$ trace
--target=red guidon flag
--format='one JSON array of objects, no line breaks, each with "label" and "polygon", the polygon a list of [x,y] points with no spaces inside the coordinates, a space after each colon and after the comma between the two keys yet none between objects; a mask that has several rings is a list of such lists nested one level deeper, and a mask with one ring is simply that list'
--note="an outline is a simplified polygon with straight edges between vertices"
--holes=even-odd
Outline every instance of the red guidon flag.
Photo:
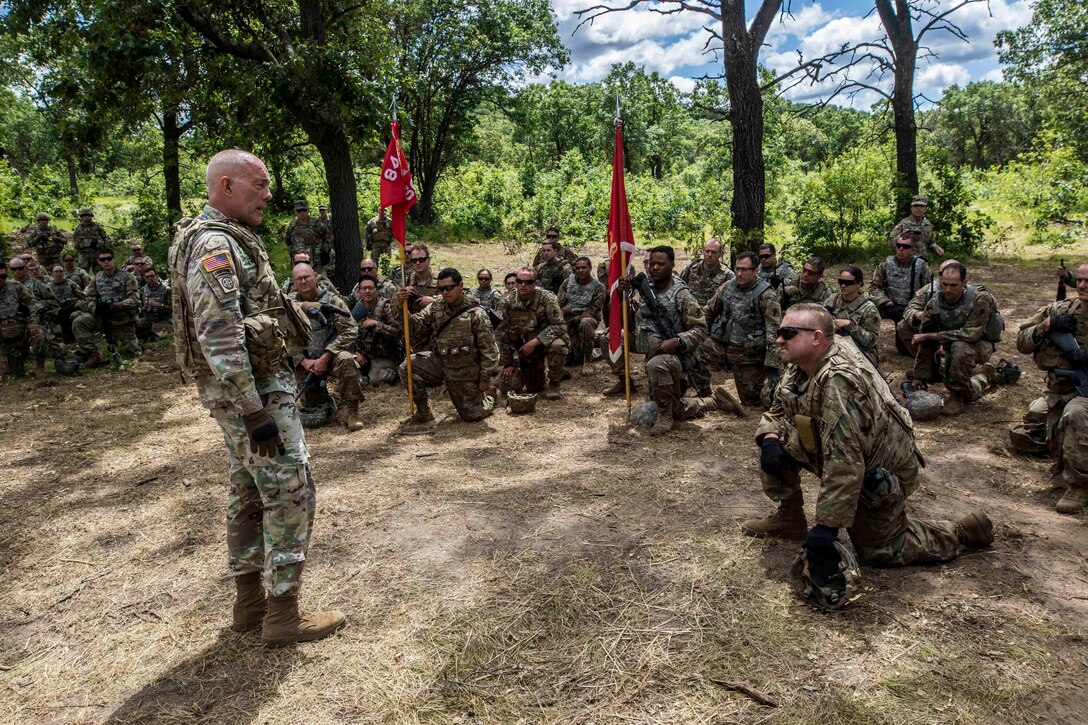
[{"label": "red guidon flag", "polygon": [[621,276],[625,276],[631,256],[636,251],[625,189],[622,125],[617,122],[615,132],[615,142],[610,210],[607,236],[609,255],[609,268],[608,278],[610,305],[608,325],[609,329],[609,356],[614,364],[623,356],[622,306],[626,303],[619,291],[618,282]]},{"label": "red guidon flag", "polygon": [[416,202],[416,193],[407,161],[400,144],[398,121],[391,122],[392,135],[382,166],[380,188],[380,208],[391,207],[391,227],[392,235],[403,247],[405,243],[405,220],[407,212]]}]

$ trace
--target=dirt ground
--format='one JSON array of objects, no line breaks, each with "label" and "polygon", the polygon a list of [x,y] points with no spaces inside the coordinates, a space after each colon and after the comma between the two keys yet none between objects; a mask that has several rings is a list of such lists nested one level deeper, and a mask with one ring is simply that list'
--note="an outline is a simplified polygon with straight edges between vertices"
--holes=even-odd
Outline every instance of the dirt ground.
[{"label": "dirt ground", "polygon": [[[998,353],[1021,363],[1022,381],[982,400],[961,417],[916,425],[928,468],[908,510],[920,518],[954,518],[982,506],[997,524],[995,546],[944,565],[863,571],[872,593],[863,604],[832,615],[821,615],[793,598],[785,576],[797,545],[741,536],[737,521],[772,509],[760,491],[754,415],[743,421],[724,414],[684,423],[670,436],[657,440],[626,424],[624,403],[598,394],[611,381],[603,363],[574,374],[562,401],[542,403],[534,417],[497,414],[479,425],[457,423],[449,401],[436,398],[437,428],[422,435],[400,435],[407,404],[402,389],[367,391],[366,430],[353,434],[332,426],[308,434],[320,502],[302,597],[306,606],[341,608],[350,626],[326,641],[270,652],[255,635],[228,631],[233,586],[227,575],[224,539],[225,459],[218,429],[176,373],[167,344],[157,346],[130,370],[7,384],[0,426],[8,473],[0,482],[0,721],[144,723],[521,722],[576,723],[1071,723],[1088,719],[1088,516],[1059,516],[1046,462],[1011,456],[1004,447],[1008,429],[1041,387],[1042,374],[1014,350],[1009,331]],[[975,265],[971,276],[995,292],[1012,330],[1055,291],[1046,267],[997,264]],[[487,256],[497,276],[516,265],[496,248],[467,245],[434,252],[437,261],[474,271]],[[895,355],[887,322],[882,349],[897,388],[907,361]],[[817,486],[804,479],[810,514]]]}]

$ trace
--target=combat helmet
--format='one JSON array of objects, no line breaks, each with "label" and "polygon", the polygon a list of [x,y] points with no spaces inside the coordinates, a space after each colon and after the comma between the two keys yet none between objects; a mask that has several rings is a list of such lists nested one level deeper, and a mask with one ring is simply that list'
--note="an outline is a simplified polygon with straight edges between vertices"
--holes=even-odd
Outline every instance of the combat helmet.
[{"label": "combat helmet", "polygon": [[811,574],[808,561],[803,550],[794,561],[790,569],[790,583],[796,595],[812,606],[822,611],[831,611],[840,609],[863,598],[866,593],[863,586],[859,565],[852,551],[839,541],[835,541],[833,545],[840,558],[837,573],[825,581]]},{"label": "combat helmet", "polygon": [[522,393],[509,392],[507,395],[507,403],[511,414],[530,414],[535,412],[536,401],[538,396],[534,393],[520,394]]}]

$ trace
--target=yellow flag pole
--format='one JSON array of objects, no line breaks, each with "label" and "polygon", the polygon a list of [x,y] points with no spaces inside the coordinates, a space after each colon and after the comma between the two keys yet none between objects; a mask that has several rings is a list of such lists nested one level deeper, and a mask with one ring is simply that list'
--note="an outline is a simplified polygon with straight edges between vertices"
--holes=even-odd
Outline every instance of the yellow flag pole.
[{"label": "yellow flag pole", "polygon": [[[414,407],[412,373],[410,330],[408,299],[402,300],[402,310],[403,326],[406,354],[406,364],[408,399],[408,410],[410,416],[414,414]],[[405,287],[407,282],[405,265],[405,245],[403,241],[400,248],[401,278],[401,288]]]}]

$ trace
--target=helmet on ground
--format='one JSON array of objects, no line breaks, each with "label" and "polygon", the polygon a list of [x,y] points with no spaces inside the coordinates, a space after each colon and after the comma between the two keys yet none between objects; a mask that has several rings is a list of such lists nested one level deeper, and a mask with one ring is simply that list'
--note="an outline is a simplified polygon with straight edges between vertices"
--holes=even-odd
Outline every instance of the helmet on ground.
[{"label": "helmet on ground", "polygon": [[994,368],[1006,385],[1016,383],[1021,376],[1022,371],[1019,365],[1013,362],[1001,359]]},{"label": "helmet on ground", "polygon": [[840,558],[837,573],[825,581],[811,573],[804,549],[795,559],[790,570],[790,582],[795,594],[812,606],[823,611],[837,610],[861,599],[865,593],[862,582],[859,565],[852,551],[839,541],[834,541],[834,548]]},{"label": "helmet on ground", "polygon": [[1014,452],[1030,456],[1045,457],[1049,454],[1046,432],[1046,427],[1044,423],[1034,424],[1020,423],[1009,429],[1009,448]]},{"label": "helmet on ground", "polygon": [[320,403],[309,407],[299,409],[299,414],[301,421],[303,427],[309,429],[322,427],[327,423],[331,415],[331,406],[327,403]]},{"label": "helmet on ground", "polygon": [[1029,405],[1028,410],[1024,417],[1023,422],[1026,424],[1036,424],[1045,423],[1049,411],[1049,407],[1047,403],[1046,396],[1040,396],[1032,401]]},{"label": "helmet on ground", "polygon": [[629,420],[633,425],[649,427],[654,425],[658,416],[658,407],[656,402],[652,401],[646,401],[632,407],[629,416]]},{"label": "helmet on ground", "polygon": [[943,399],[939,395],[926,391],[915,391],[906,397],[906,406],[914,421],[930,421],[939,418],[943,405]]},{"label": "helmet on ground", "polygon": [[511,414],[532,414],[535,410],[537,395],[534,393],[521,393],[509,392],[507,395],[507,402],[509,410]]},{"label": "helmet on ground", "polygon": [[59,354],[54,361],[54,368],[58,374],[66,376],[73,376],[78,374],[80,369],[80,364],[78,360],[74,358],[69,358]]}]

